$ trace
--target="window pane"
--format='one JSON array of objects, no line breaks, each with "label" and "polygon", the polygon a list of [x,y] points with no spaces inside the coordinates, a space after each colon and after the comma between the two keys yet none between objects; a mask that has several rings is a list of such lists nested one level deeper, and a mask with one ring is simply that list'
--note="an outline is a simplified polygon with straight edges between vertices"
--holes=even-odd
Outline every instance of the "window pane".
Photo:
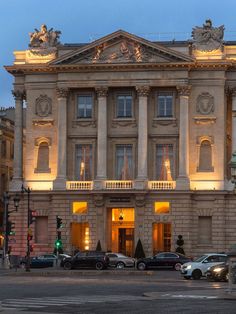
[{"label": "window pane", "polygon": [[129,180],[133,178],[133,170],[132,145],[117,145],[116,148],[116,179],[119,180]]},{"label": "window pane", "polygon": [[78,118],[91,118],[92,116],[92,96],[90,95],[81,95],[77,97],[78,105]]},{"label": "window pane", "polygon": [[132,96],[128,95],[121,95],[117,97],[117,117],[132,117]]},{"label": "window pane", "polygon": [[158,144],[156,147],[156,180],[167,181],[171,181],[173,180],[174,172],[173,153],[173,145],[171,144]]},{"label": "window pane", "polygon": [[92,179],[92,145],[88,144],[89,145],[82,145],[78,144],[77,146],[76,144],[76,180],[83,181],[91,181]]},{"label": "window pane", "polygon": [[158,95],[157,102],[157,116],[160,117],[169,117],[173,116],[173,96],[171,95],[165,94],[163,95]]}]

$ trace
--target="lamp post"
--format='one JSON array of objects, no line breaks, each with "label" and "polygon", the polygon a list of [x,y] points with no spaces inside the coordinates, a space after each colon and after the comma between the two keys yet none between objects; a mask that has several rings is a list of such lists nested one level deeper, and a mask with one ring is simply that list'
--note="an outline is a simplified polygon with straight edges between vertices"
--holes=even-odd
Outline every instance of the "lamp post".
[{"label": "lamp post", "polygon": [[28,273],[30,270],[30,239],[29,235],[30,219],[30,213],[31,215],[30,208],[30,195],[31,191],[29,187],[27,188],[26,189],[22,183],[22,185],[21,190],[22,194],[27,193],[27,244],[26,261],[26,265],[25,269]]},{"label": "lamp post", "polygon": [[19,205],[20,198],[18,194],[15,194],[14,198],[13,198],[15,210],[13,210],[9,211],[8,207],[9,207],[10,196],[8,193],[8,191],[7,191],[3,193],[4,212],[4,238],[3,257],[3,262],[5,269],[7,266],[7,257],[6,259],[8,252],[8,240],[10,230],[9,229],[9,213],[16,212],[17,212]]}]

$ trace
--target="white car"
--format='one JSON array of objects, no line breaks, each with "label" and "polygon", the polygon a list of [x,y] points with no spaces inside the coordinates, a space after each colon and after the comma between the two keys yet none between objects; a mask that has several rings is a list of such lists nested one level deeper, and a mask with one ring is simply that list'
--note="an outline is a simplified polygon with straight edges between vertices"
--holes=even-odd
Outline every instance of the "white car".
[{"label": "white car", "polygon": [[185,279],[189,279],[192,278],[196,280],[201,278],[201,277],[206,275],[206,272],[209,267],[219,264],[223,262],[226,262],[227,258],[227,254],[214,253],[210,253],[212,254],[205,254],[200,257],[192,262],[189,262],[182,265],[180,270],[181,274]]}]

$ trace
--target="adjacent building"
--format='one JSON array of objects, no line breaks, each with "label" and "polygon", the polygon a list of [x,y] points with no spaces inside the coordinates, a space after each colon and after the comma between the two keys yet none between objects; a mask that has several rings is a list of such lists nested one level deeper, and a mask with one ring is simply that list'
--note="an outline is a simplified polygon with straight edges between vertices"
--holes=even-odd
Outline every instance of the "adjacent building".
[{"label": "adjacent building", "polygon": [[[60,44],[58,40],[60,33],[43,25],[40,30],[30,34],[30,44],[27,50],[14,52],[15,60],[13,65],[6,66],[6,70],[14,76],[15,120],[14,170],[11,192],[20,191],[22,183],[31,189],[29,209],[36,211],[36,220],[32,225],[34,254],[52,252],[57,235],[56,216],[62,218],[63,226],[60,230],[64,250],[70,252],[76,249],[95,249],[99,240],[103,250],[118,251],[133,256],[137,240],[141,240],[145,253],[150,255],[158,251],[175,250],[178,234],[183,236],[185,253],[195,255],[208,251],[227,251],[236,241],[236,199],[230,179],[230,170],[228,164],[236,147],[236,42],[223,42],[224,26],[216,27],[208,20],[203,26],[193,28],[193,40],[164,42],[152,42],[121,30],[115,32],[88,44]],[[19,211],[12,216],[16,222],[16,243],[11,246],[14,254],[25,255],[27,242],[27,199],[26,194],[21,201]],[[25,101],[26,107],[25,153],[23,153],[23,135],[22,112]]]}]

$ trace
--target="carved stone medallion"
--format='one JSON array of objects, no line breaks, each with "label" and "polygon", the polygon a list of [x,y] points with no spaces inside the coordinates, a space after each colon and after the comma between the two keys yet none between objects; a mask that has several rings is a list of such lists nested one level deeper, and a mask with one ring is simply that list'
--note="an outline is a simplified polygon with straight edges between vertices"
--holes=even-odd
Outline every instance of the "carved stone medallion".
[{"label": "carved stone medallion", "polygon": [[207,115],[213,112],[214,112],[214,97],[207,92],[204,92],[198,96],[197,99],[196,111],[203,115]]},{"label": "carved stone medallion", "polygon": [[46,117],[50,114],[52,113],[52,102],[51,98],[50,98],[46,95],[39,95],[41,96],[36,99],[35,110],[36,115],[40,116],[41,117]]}]

